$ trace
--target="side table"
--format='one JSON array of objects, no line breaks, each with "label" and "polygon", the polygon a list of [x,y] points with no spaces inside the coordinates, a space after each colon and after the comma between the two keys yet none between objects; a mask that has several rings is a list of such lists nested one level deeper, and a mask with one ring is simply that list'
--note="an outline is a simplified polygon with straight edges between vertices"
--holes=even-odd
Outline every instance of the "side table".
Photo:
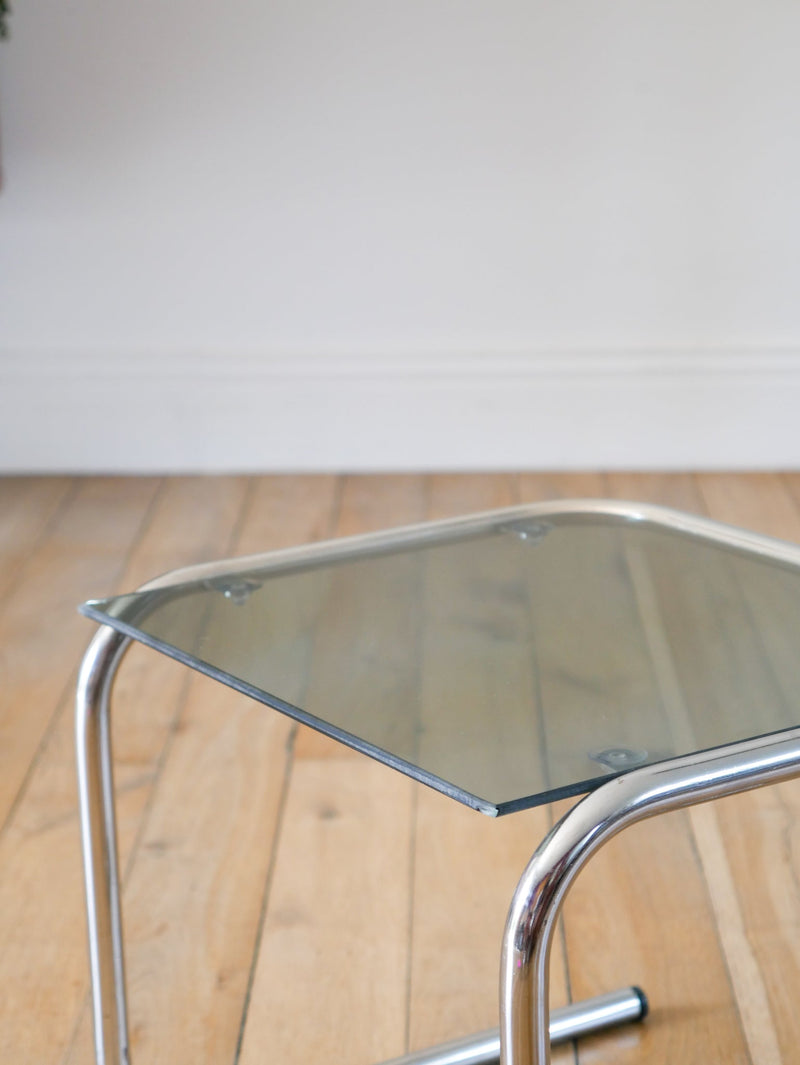
[{"label": "side table", "polygon": [[[587,792],[537,847],[511,902],[502,944],[499,1029],[398,1059],[408,1065],[476,1065],[500,1058],[504,1065],[546,1065],[552,1042],[646,1015],[646,998],[638,988],[626,988],[548,1015],[549,954],[557,916],[570,885],[593,853],[624,828],[656,814],[800,775],[800,664],[761,636],[763,631],[800,619],[800,548],[660,507],[612,502],[576,501],[527,506],[174,571],[132,594],[86,603],[81,611],[102,625],[85,655],[78,681],[76,731],[97,1065],[130,1065],[111,747],[110,696],[114,675],[131,640],[138,640],[492,817]],[[732,647],[757,648],[763,662],[763,690],[730,703],[715,692],[716,648],[721,632]],[[355,681],[317,704],[305,698],[317,638],[335,624]],[[403,715],[383,709],[378,694],[387,683],[402,685],[409,698]],[[718,628],[698,606],[698,596],[717,605]],[[343,598],[355,607],[342,617],[324,607]],[[463,698],[465,670],[475,680],[473,701]],[[622,609],[638,621],[622,631],[617,624]],[[570,698],[553,699],[555,676]]]}]

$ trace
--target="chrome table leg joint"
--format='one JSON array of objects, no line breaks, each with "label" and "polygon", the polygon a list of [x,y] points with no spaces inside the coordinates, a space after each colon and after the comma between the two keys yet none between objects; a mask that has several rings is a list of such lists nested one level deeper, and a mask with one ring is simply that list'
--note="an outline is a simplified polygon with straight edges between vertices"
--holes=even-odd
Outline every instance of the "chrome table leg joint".
[{"label": "chrome table leg joint", "polygon": [[550,1058],[548,1011],[550,949],[555,924],[568,888],[591,856],[624,828],[655,815],[787,779],[800,775],[800,727],[774,735],[746,741],[640,768],[609,781],[574,806],[551,831],[534,854],[517,887],[508,916],[503,941],[501,967],[500,1036],[502,1065],[548,1065]]}]

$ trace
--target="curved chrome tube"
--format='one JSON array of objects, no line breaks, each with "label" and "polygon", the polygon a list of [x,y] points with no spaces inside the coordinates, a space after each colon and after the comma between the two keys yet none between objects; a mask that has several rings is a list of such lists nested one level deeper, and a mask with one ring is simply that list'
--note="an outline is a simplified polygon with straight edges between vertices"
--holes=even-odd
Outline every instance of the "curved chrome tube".
[{"label": "curved chrome tube", "polygon": [[79,674],[76,701],[76,753],[87,911],[96,1065],[129,1065],[122,929],[113,783],[109,707],[110,691],[116,671],[131,640],[105,625],[97,632],[84,657]]},{"label": "curved chrome tube", "polygon": [[140,591],[160,589],[192,581],[213,579],[254,569],[269,573],[317,563],[358,558],[394,551],[412,545],[416,547],[444,543],[467,536],[503,530],[520,522],[564,518],[582,519],[607,518],[623,523],[650,523],[684,534],[777,560],[800,565],[800,549],[797,545],[657,504],[603,499],[577,499],[531,503],[452,518],[328,540],[273,551],[187,566],[162,574],[141,587]]},{"label": "curved chrome tube", "polygon": [[747,741],[645,767],[609,781],[575,806],[550,832],[532,858],[517,887],[508,916],[503,941],[501,968],[501,1017],[500,1036],[502,1065],[547,1065],[550,1061],[549,1018],[549,957],[555,923],[568,888],[591,856],[604,844],[628,826],[655,815],[800,775],[800,727],[775,735]]},{"label": "curved chrome tube", "polygon": [[[800,775],[800,727],[782,733],[638,769],[609,781],[574,807],[545,838],[523,874],[512,901],[504,935],[501,968],[500,1052],[503,1065],[547,1065],[550,1059],[550,1028],[548,1011],[549,957],[554,926],[568,888],[587,861],[601,846],[626,827],[654,815]],[[122,927],[112,773],[109,698],[114,677],[130,640],[106,625],[99,630],[86,653],[79,674],[76,705],[77,762],[86,893],[96,1059],[97,1065],[129,1065]]]},{"label": "curved chrome tube", "polygon": [[[534,855],[517,888],[506,925],[502,957],[500,1045],[503,1065],[545,1065],[549,1061],[548,1000],[549,951],[555,920],[569,885],[591,855],[624,827],[659,813],[800,775],[800,728],[774,736],[743,742],[636,770],[610,781],[577,805],[552,831]],[[105,625],[96,635],[83,660],[78,683],[76,718],[78,775],[86,889],[97,1065],[129,1065],[119,884],[110,740],[109,695],[115,673],[129,643],[128,638]],[[177,570],[143,586],[167,594],[185,581],[212,580],[254,566],[269,572],[434,543],[493,530],[504,531],[519,522],[568,516],[579,519],[603,516],[623,522],[653,522],[677,532],[796,565],[800,564],[799,547],[661,507],[612,501],[580,500],[529,505],[452,520]]]}]

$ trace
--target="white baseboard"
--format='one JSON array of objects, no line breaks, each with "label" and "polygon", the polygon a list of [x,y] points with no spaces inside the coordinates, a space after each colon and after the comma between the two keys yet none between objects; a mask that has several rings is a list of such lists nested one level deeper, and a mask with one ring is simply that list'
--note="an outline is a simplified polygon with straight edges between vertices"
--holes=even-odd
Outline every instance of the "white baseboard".
[{"label": "white baseboard", "polygon": [[800,348],[741,351],[582,352],[403,356],[227,356],[156,354],[77,355],[67,352],[0,354],[0,470],[7,472],[131,472],[637,468],[641,469],[790,468],[800,465]]}]

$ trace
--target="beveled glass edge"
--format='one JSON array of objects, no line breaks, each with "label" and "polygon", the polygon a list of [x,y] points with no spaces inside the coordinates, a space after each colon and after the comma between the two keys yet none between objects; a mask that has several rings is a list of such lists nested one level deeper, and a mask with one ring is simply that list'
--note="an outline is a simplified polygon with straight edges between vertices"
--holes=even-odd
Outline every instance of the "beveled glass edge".
[{"label": "beveled glass edge", "polygon": [[626,523],[640,523],[685,534],[752,554],[800,567],[800,546],[795,544],[657,504],[599,499],[577,499],[541,502],[482,512],[442,521],[425,522],[359,535],[325,540],[294,547],[183,567],[166,573],[142,585],[137,591],[143,592],[258,570],[266,573],[322,562],[345,561],[350,558],[386,553],[407,547],[423,547],[501,530],[504,525],[532,518],[610,518]]},{"label": "beveled glass edge", "polygon": [[[218,682],[305,725],[385,764],[484,814],[495,817],[501,812],[501,804],[492,803],[414,765],[388,751],[338,727],[235,676],[185,652],[171,644],[162,641],[114,616],[105,614],[89,602],[79,607],[79,613],[91,620],[110,627],[137,642],[149,647]],[[538,796],[533,805],[539,805]]]}]

